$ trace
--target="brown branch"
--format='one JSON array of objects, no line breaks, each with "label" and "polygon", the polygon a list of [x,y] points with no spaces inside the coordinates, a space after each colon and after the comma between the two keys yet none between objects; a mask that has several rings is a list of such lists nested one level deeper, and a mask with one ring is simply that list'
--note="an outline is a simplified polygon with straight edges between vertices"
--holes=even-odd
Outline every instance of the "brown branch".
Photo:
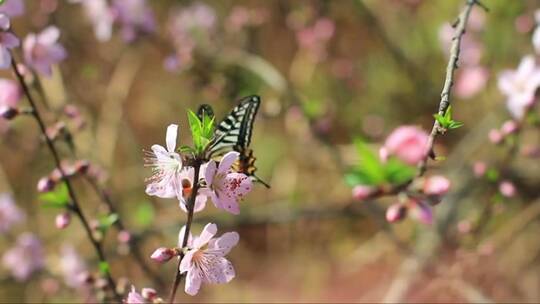
[{"label": "brown branch", "polygon": [[[61,160],[58,152],[53,142],[46,132],[46,126],[43,120],[27,85],[23,77],[17,67],[17,63],[12,55],[11,66],[22,88],[23,92],[27,98],[32,109],[32,114],[39,126],[40,130],[44,137],[47,146],[53,157],[56,167],[60,173],[61,177],[67,188],[69,196],[71,201],[68,206],[68,209],[75,213],[81,222],[86,233],[95,250],[100,262],[107,263],[107,262],[102,245],[94,236],[91,228],[81,208],[73,187],[69,179],[65,173],[61,165]],[[108,270],[105,275],[109,287],[116,301],[121,301],[122,299],[116,288],[116,284],[112,276]]]}]

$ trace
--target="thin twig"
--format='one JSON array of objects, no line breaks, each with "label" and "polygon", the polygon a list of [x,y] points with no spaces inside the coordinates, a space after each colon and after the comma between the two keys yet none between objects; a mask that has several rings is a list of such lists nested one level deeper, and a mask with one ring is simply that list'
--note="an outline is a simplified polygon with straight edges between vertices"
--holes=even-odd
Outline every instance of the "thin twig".
[{"label": "thin twig", "polygon": [[198,159],[196,159],[194,165],[194,183],[192,191],[187,206],[187,219],[185,227],[181,251],[176,269],[175,278],[172,286],[171,291],[170,297],[168,303],[174,303],[175,298],[177,290],[182,278],[182,275],[180,271],[180,265],[182,260],[184,256],[184,252],[183,250],[187,245],[188,240],[192,222],[193,220],[194,208],[198,190],[199,190],[199,183],[198,178],[201,166],[201,161]]},{"label": "thin twig", "polygon": [[[451,103],[450,96],[452,87],[454,83],[454,75],[455,71],[458,67],[458,63],[462,38],[465,33],[468,20],[473,7],[475,5],[479,3],[477,0],[467,0],[465,7],[459,15],[450,51],[450,56],[446,70],[446,75],[438,109],[438,115],[444,115]],[[435,138],[441,132],[442,128],[438,120],[435,120],[434,124],[428,139],[428,142],[425,156],[418,166],[417,176],[422,176],[425,172],[427,167],[428,159],[434,155],[433,147]]]},{"label": "thin twig", "polygon": [[[32,109],[32,114],[38,124],[43,135],[48,148],[53,156],[57,168],[67,188],[71,201],[68,208],[74,213],[75,213],[80,220],[86,233],[96,252],[100,261],[101,262],[108,263],[107,262],[101,243],[96,239],[95,239],[90,226],[81,208],[72,185],[69,179],[66,175],[61,165],[61,160],[58,152],[53,142],[47,134],[46,130],[46,126],[43,120],[27,85],[23,77],[17,67],[17,63],[12,55],[11,66],[22,88],[23,92],[27,98]],[[105,275],[108,285],[117,301],[121,301],[121,297],[116,290],[116,284],[109,271],[105,271]]]}]

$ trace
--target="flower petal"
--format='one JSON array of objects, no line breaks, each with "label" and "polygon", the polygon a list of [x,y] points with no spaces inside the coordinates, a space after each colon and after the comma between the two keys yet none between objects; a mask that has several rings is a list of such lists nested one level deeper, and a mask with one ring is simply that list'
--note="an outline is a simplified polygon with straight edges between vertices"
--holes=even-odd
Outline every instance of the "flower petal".
[{"label": "flower petal", "polygon": [[201,277],[198,270],[194,268],[187,272],[188,273],[186,277],[185,290],[186,293],[192,296],[196,295],[198,292],[200,288],[201,284]]},{"label": "flower petal", "polygon": [[235,198],[241,198],[249,192],[251,191],[253,182],[246,174],[233,172],[227,175],[225,179],[226,189]]},{"label": "flower petal", "polygon": [[209,186],[212,185],[214,177],[216,173],[216,162],[213,160],[212,160],[206,164],[205,176],[206,182]]},{"label": "flower petal", "polygon": [[208,223],[204,228],[199,237],[195,240],[194,240],[193,244],[195,248],[200,248],[207,244],[210,239],[217,233],[217,225],[212,223]]},{"label": "flower petal", "polygon": [[[183,246],[183,243],[185,232],[186,227],[184,225],[179,232],[178,241],[178,246],[181,247]],[[191,233],[189,233],[188,236],[187,246],[190,247],[191,247],[193,242],[193,238]]]},{"label": "flower petal", "polygon": [[229,233],[225,233],[214,242],[212,243],[212,247],[211,249],[209,245],[209,251],[213,252],[212,253],[222,257],[228,254],[234,246],[236,246],[239,240],[239,234],[236,232],[227,232]]},{"label": "flower petal", "polygon": [[7,48],[14,48],[19,46],[20,45],[20,41],[18,37],[17,37],[12,33],[7,32],[0,35],[2,35],[1,39],[2,41],[2,45]]},{"label": "flower petal", "polygon": [[182,259],[179,268],[180,273],[188,272],[191,270],[192,266],[192,262],[193,256],[198,250],[194,249],[196,250],[191,250],[186,253]]},{"label": "flower petal", "polygon": [[226,259],[222,257],[216,257],[214,261],[212,261],[212,267],[207,270],[205,274],[208,281],[208,283],[221,284],[229,282],[235,277],[235,271],[233,266],[231,262]]},{"label": "flower petal", "polygon": [[7,31],[10,27],[10,20],[8,16],[6,14],[0,13],[0,30],[5,31]]},{"label": "flower petal", "polygon": [[222,195],[218,198],[218,202],[216,202],[218,208],[224,209],[225,210],[230,213],[237,215],[240,213],[240,209],[237,200],[233,198],[226,195]]},{"label": "flower petal", "polygon": [[50,26],[46,28],[39,34],[38,39],[39,43],[49,46],[53,45],[58,40],[60,36],[60,32],[58,28],[55,26]]},{"label": "flower petal", "polygon": [[224,155],[219,164],[218,171],[218,173],[225,173],[229,171],[234,162],[238,159],[239,155],[239,153],[235,151],[231,151]]},{"label": "flower petal", "polygon": [[205,207],[206,206],[207,196],[203,194],[198,194],[195,201],[194,212],[198,212],[202,211]]},{"label": "flower petal", "polygon": [[175,152],[176,142],[177,141],[178,125],[174,124],[172,124],[168,126],[166,133],[166,140],[167,150],[170,152]]},{"label": "flower petal", "polygon": [[0,46],[0,69],[5,69],[10,67],[11,63],[11,56],[9,52],[6,48],[1,45]]}]

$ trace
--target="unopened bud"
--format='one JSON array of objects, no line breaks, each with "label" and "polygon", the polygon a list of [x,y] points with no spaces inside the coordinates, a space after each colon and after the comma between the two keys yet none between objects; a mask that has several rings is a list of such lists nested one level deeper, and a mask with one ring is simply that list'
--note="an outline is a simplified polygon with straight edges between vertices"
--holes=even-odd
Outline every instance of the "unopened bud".
[{"label": "unopened bud", "polygon": [[131,236],[130,232],[126,230],[123,230],[118,233],[117,238],[120,243],[127,243],[131,240]]},{"label": "unopened bud", "polygon": [[439,175],[435,175],[437,176],[432,176],[427,178],[424,183],[423,190],[424,193],[428,195],[434,195],[441,196],[445,194],[449,191],[450,186],[450,182],[446,177]]},{"label": "unopened bud", "polygon": [[49,177],[43,177],[38,181],[37,186],[37,191],[41,193],[43,193],[51,191],[54,189],[56,183]]},{"label": "unopened bud", "polygon": [[5,106],[0,106],[0,117],[1,117],[7,120],[11,120],[17,116],[20,113],[18,109],[8,106],[3,105]]},{"label": "unopened bud", "polygon": [[353,198],[359,201],[362,201],[369,197],[374,193],[376,189],[374,187],[363,185],[356,185],[352,190],[352,194]]},{"label": "unopened bud", "polygon": [[162,247],[157,249],[152,253],[151,258],[152,259],[157,262],[162,263],[169,261],[170,259],[176,255],[176,254],[175,250],[168,248]]},{"label": "unopened bud", "polygon": [[513,120],[509,120],[505,122],[504,122],[501,128],[501,131],[503,135],[508,135],[514,133],[518,130],[519,126],[517,122]]},{"label": "unopened bud", "polygon": [[431,225],[433,222],[433,211],[431,207],[427,204],[421,201],[415,201],[414,203],[413,201],[413,206],[411,209],[411,216],[422,223],[427,225]]},{"label": "unopened bud", "polygon": [[474,174],[476,177],[480,177],[484,176],[487,170],[487,166],[485,162],[478,161],[473,164],[473,170]]},{"label": "unopened bud", "polygon": [[71,216],[69,212],[66,212],[59,214],[56,216],[55,223],[57,228],[59,229],[63,229],[67,227],[70,224],[71,220]]},{"label": "unopened bud", "polygon": [[80,174],[84,174],[87,172],[90,165],[89,161],[85,160],[79,160],[77,161],[76,161],[73,167],[73,168],[75,172]]},{"label": "unopened bud", "polygon": [[500,131],[496,129],[493,129],[489,131],[488,136],[490,141],[494,144],[498,144],[502,142],[503,138],[503,136]]},{"label": "unopened bud", "polygon": [[502,181],[499,185],[499,190],[502,195],[509,198],[515,196],[516,192],[516,189],[514,185],[511,181],[505,180],[506,181]]},{"label": "unopened bud", "polygon": [[401,204],[397,203],[396,203],[387,208],[386,213],[386,220],[391,223],[394,223],[400,221],[404,219],[407,213],[407,207]]}]

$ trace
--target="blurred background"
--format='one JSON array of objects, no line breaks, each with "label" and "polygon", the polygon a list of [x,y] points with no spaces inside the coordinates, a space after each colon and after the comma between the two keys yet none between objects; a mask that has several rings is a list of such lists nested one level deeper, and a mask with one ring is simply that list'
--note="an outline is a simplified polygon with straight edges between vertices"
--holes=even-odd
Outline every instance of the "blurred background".
[{"label": "blurred background", "polygon": [[[244,96],[255,94],[263,97],[251,144],[257,158],[258,175],[272,186],[269,190],[258,184],[242,203],[239,217],[218,210],[211,205],[195,216],[194,233],[198,233],[207,222],[217,223],[220,233],[237,230],[242,238],[230,256],[238,275],[229,285],[204,287],[196,298],[178,292],[181,302],[421,302],[540,301],[540,238],[539,161],[521,150],[539,145],[538,129],[523,130],[517,152],[489,144],[487,133],[508,118],[503,96],[497,89],[497,74],[506,69],[514,69],[524,55],[533,53],[531,34],[535,26],[534,12],[540,5],[536,0],[485,0],[489,13],[475,6],[465,38],[453,98],[454,117],[466,125],[437,139],[435,149],[444,159],[429,167],[429,174],[445,174],[452,182],[451,191],[435,210],[436,222],[427,226],[410,219],[391,225],[385,222],[384,211],[397,197],[361,202],[355,201],[342,176],[357,161],[351,141],[360,136],[377,148],[394,128],[406,124],[431,129],[442,87],[453,23],[466,1],[387,0],[383,1],[142,1],[137,22],[127,22],[118,8],[110,35],[101,27],[107,19],[84,1],[26,0],[24,15],[12,19],[12,29],[21,37],[54,24],[61,30],[60,41],[69,55],[54,68],[52,76],[38,79],[49,105],[40,104],[50,125],[62,118],[73,135],[75,154],[61,141],[56,142],[65,159],[87,159],[112,200],[123,222],[134,238],[154,277],[139,268],[132,252],[119,244],[117,230],[107,231],[104,241],[113,276],[125,284],[156,288],[161,296],[167,298],[176,262],[158,265],[148,258],[157,247],[176,245],[178,232],[186,219],[176,200],[158,199],[145,195],[145,180],[151,173],[143,164],[144,150],[155,144],[164,145],[167,124],[180,124],[179,144],[190,144],[186,112],[202,103],[211,104],[220,119]],[[2,125],[0,153],[0,192],[10,194],[27,218],[0,239],[0,250],[6,253],[20,233],[31,232],[42,241],[44,266],[23,280],[14,279],[5,267],[0,272],[0,302],[79,301],[86,298],[85,291],[70,285],[62,265],[68,243],[86,262],[90,271],[97,271],[95,255],[77,219],[67,229],[59,230],[54,224],[58,210],[41,207],[35,184],[54,167],[34,121],[23,117]],[[86,181],[76,178],[75,186],[86,214],[95,219],[107,209]],[[482,160],[496,177],[475,178],[473,165]],[[500,194],[497,181],[510,179],[517,190],[510,198]],[[0,76],[14,79],[9,70]]]}]

